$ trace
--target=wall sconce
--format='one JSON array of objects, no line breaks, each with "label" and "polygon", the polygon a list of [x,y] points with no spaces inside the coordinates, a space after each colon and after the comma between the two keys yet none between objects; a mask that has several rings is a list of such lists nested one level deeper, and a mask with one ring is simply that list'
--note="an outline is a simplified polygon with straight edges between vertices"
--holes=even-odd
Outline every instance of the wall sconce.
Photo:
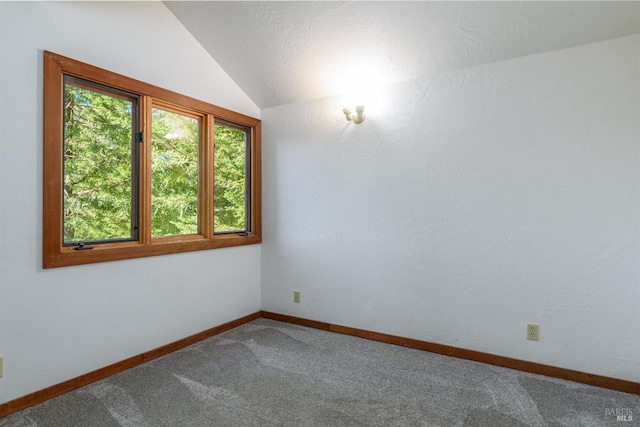
[{"label": "wall sconce", "polygon": [[364,111],[364,106],[356,106],[355,108],[356,114],[355,116],[351,114],[351,110],[349,108],[345,108],[343,109],[343,113],[344,113],[347,121],[354,121],[352,122],[358,124],[363,122],[365,118]]}]

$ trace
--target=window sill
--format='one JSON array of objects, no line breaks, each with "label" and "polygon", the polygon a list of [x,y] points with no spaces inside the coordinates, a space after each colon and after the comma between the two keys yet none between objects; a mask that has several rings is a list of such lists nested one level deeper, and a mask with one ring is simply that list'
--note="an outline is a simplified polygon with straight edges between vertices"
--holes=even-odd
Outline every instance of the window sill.
[{"label": "window sill", "polygon": [[217,235],[212,238],[206,238],[200,235],[163,237],[154,240],[148,244],[144,244],[137,242],[128,242],[94,245],[93,249],[77,251],[72,247],[61,247],[54,256],[44,259],[43,268],[53,268],[137,258],[196,251],[222,248],[255,244],[261,243],[261,238],[254,234],[246,235],[231,234],[227,235]]}]

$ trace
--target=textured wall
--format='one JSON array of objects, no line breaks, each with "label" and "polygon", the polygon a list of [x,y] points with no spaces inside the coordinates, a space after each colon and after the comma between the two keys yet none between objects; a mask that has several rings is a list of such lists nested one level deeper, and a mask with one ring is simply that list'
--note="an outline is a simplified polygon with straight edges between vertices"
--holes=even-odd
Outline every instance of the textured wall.
[{"label": "textured wall", "polygon": [[[264,236],[262,264],[263,309],[640,382],[640,272],[639,253],[640,35],[624,38],[438,74],[372,91],[378,98],[368,101],[367,119],[362,125],[347,124],[341,114],[342,98],[328,98],[262,110],[264,137]],[[540,342],[525,340],[525,323],[540,323]],[[302,291],[301,304],[292,303],[292,289]]]},{"label": "textured wall", "polygon": [[258,310],[260,306],[260,246],[254,246],[46,270],[41,270],[42,166],[42,50],[46,49],[254,116],[260,112],[161,3],[0,2],[0,193],[0,355],[4,357],[4,376],[0,381],[0,402],[4,402]]}]

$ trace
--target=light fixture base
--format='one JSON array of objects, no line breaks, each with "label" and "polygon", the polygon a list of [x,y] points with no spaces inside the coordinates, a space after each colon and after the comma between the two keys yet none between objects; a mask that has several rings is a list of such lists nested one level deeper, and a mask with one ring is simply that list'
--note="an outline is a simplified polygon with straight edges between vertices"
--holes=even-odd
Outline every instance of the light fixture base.
[{"label": "light fixture base", "polygon": [[365,118],[364,111],[364,106],[356,106],[356,116],[352,118],[352,121],[357,124],[361,123],[363,122]]}]

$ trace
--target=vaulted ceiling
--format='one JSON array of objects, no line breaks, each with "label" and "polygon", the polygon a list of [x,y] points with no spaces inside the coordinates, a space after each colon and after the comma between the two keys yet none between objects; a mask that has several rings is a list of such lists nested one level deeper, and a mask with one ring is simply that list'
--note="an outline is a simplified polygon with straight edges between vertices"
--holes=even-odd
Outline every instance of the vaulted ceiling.
[{"label": "vaulted ceiling", "polygon": [[225,1],[164,1],[170,10],[255,103],[262,108],[345,93],[357,86],[394,83],[454,68],[471,66],[616,38],[640,32],[640,2],[541,2],[536,1],[508,2],[355,1],[247,2]]}]

